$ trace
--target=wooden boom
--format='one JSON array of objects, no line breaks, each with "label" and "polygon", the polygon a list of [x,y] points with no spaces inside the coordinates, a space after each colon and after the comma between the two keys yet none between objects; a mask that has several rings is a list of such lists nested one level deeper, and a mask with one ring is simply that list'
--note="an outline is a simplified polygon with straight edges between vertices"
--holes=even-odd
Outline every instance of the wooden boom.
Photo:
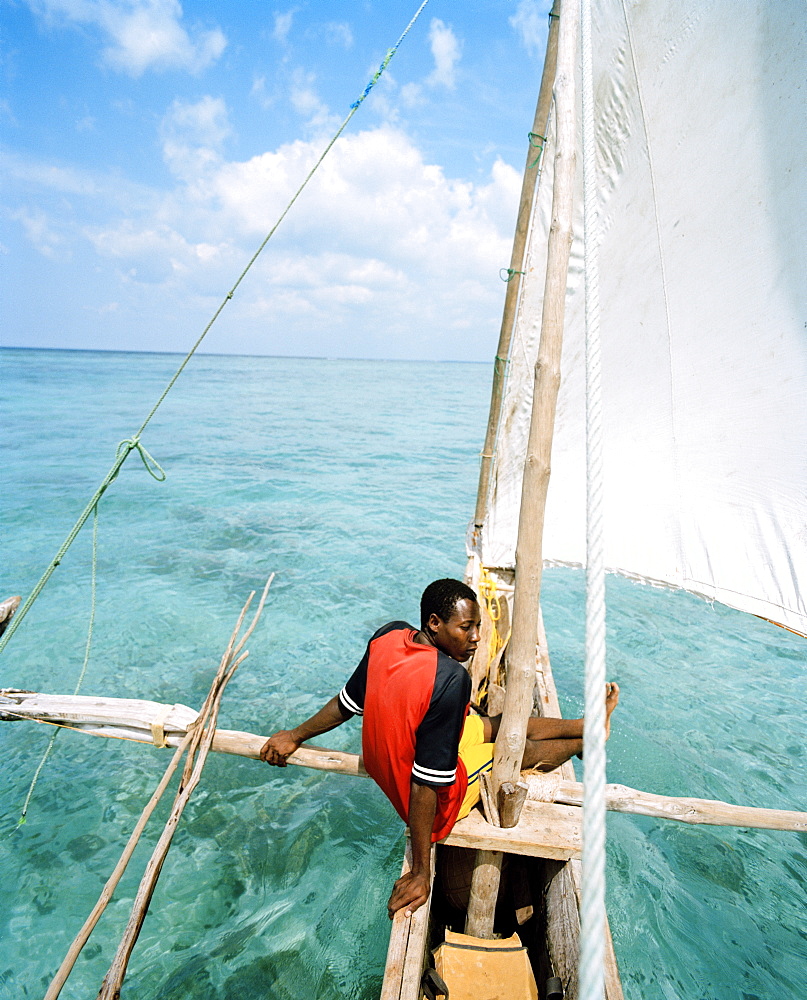
[{"label": "wooden boom", "polygon": [[[146,700],[51,695],[7,689],[0,691],[0,721],[26,720],[53,724],[92,735],[126,739],[156,746],[177,747],[197,719],[196,711],[185,705],[168,705]],[[658,795],[619,784],[608,784],[606,788],[607,808],[612,811],[669,819],[686,823],[796,831],[807,831],[807,812],[760,808],[704,799]],[[514,842],[522,843],[529,829],[530,803],[553,803],[564,806],[582,806],[582,783],[565,779],[555,772],[527,776],[529,790],[524,818],[512,831],[517,831]],[[301,747],[287,759],[290,764],[359,777],[368,777],[359,755],[309,745]],[[246,732],[217,729],[211,747],[214,751],[256,759],[267,737]],[[472,847],[470,827],[479,828],[478,839],[490,845],[498,838],[503,850],[508,850],[506,833],[475,817],[461,843]],[[545,857],[576,856],[577,850],[570,850]],[[515,853],[531,853],[522,848]]]}]

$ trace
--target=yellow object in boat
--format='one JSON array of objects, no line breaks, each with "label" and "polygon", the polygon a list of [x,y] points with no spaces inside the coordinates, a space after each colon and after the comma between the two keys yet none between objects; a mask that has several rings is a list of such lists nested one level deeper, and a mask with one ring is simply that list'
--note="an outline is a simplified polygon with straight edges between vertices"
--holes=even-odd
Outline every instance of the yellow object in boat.
[{"label": "yellow object in boat", "polygon": [[448,987],[451,1000],[538,1000],[537,987],[527,953],[517,934],[505,939],[483,939],[446,930],[446,940],[434,952],[436,970]]}]

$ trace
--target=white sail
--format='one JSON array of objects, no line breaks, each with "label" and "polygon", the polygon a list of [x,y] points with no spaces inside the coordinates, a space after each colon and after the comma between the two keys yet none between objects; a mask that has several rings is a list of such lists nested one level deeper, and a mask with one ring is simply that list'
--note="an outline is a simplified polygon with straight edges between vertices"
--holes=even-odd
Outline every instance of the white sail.
[{"label": "white sail", "polygon": [[[708,1],[693,8],[654,0],[598,1],[594,12],[598,158],[603,226],[601,281],[606,447],[606,553],[609,568],[680,587],[807,633],[807,186],[805,179],[807,12],[803,0]],[[552,137],[550,128],[512,347],[497,456],[480,553],[486,566],[512,567],[534,364],[538,339],[551,197]],[[543,555],[554,561],[583,564],[585,510],[582,225],[579,213],[567,292],[566,335]]]}]

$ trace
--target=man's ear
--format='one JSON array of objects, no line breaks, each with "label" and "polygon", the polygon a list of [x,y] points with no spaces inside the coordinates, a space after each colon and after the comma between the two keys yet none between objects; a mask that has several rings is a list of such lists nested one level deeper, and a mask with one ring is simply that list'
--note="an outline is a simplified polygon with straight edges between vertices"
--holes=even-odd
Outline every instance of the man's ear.
[{"label": "man's ear", "polygon": [[431,613],[428,622],[428,626],[430,630],[434,632],[438,629],[440,625],[444,624],[443,620],[435,613]]}]

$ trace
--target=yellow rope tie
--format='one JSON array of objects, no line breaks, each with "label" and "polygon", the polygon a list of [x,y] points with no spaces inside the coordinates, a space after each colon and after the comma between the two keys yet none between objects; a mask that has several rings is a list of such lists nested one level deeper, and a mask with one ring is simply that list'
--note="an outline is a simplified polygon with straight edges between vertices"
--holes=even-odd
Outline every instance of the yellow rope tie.
[{"label": "yellow rope tie", "polygon": [[478,587],[480,596],[484,603],[486,611],[493,625],[488,646],[485,677],[480,686],[477,696],[479,700],[486,694],[490,682],[496,680],[489,676],[491,666],[497,655],[509,638],[509,632],[507,637],[503,638],[499,631],[498,624],[501,619],[501,598],[498,592],[495,579],[489,573],[485,567],[480,565],[480,575]]},{"label": "yellow rope tie", "polygon": [[156,717],[150,724],[153,743],[158,748],[165,748],[166,746],[164,725],[175,705],[164,705],[158,713]]},{"label": "yellow rope tie", "polygon": [[[91,730],[79,728],[75,723],[61,723],[46,719],[36,718],[23,713],[15,712],[4,705],[0,705],[0,710],[4,716],[15,716],[20,720],[53,727],[57,729],[64,729],[74,733],[85,735],[98,736]],[[153,740],[126,735],[107,733],[102,738],[120,740],[140,743],[149,746],[153,746]],[[188,732],[197,722],[193,722],[186,727]]]}]

